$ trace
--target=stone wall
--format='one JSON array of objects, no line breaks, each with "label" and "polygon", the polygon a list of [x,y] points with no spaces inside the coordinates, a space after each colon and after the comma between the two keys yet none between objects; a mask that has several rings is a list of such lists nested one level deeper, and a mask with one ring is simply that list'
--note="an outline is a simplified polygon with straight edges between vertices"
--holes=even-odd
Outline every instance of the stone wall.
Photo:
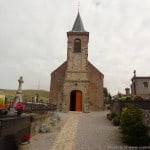
[{"label": "stone wall", "polygon": [[132,101],[134,100],[130,101],[117,101],[119,100],[111,102],[110,108],[112,113],[117,113],[115,114],[120,115],[121,112],[124,107],[128,104],[133,104],[140,108],[142,110],[143,114],[143,122],[148,128],[149,126],[149,136],[150,134],[150,101],[147,100],[143,101],[145,100]]},{"label": "stone wall", "polygon": [[127,104],[131,104],[135,105],[141,109],[148,110],[150,110],[150,100],[131,100],[123,101],[115,100],[111,102],[110,106],[111,112],[115,113],[119,115],[121,112],[123,107],[124,108]]},{"label": "stone wall", "polygon": [[150,135],[150,110],[143,110],[142,108],[143,116],[143,122],[148,128],[149,126],[149,137]]},{"label": "stone wall", "polygon": [[50,102],[55,103],[59,104],[58,105],[59,108],[59,106],[62,102],[62,94],[63,84],[65,76],[66,66],[67,68],[67,64],[65,61],[63,64],[54,71],[51,73],[51,77],[50,92],[50,97],[49,95]]},{"label": "stone wall", "polygon": [[90,80],[89,85],[89,96],[90,110],[103,110],[104,108],[104,102],[103,87],[103,81],[104,75],[94,66],[89,62],[88,63],[88,70],[89,82]]},{"label": "stone wall", "polygon": [[[50,98],[50,100],[56,103],[57,103],[57,108],[64,111],[64,112],[68,112],[70,109],[71,92],[77,90],[75,91],[80,91],[82,94],[82,110],[83,112],[87,112],[90,103],[92,107],[92,110],[103,110],[104,106],[103,97],[103,77],[105,76],[88,61],[88,48],[89,36],[89,32],[75,32],[69,31],[71,32],[67,32],[68,43],[67,44],[67,60],[51,74]],[[79,51],[75,51],[75,43],[76,39],[81,41],[81,45],[80,46]]]},{"label": "stone wall", "polygon": [[39,132],[40,128],[43,123],[47,122],[47,121],[50,117],[52,114],[53,113],[48,113],[50,114],[35,114],[31,115],[31,137],[35,135]]},{"label": "stone wall", "polygon": [[[88,31],[87,33],[72,33],[68,32],[67,34],[68,38],[68,42],[67,59],[67,71],[76,72],[80,73],[79,72],[81,71],[86,72],[87,70],[87,65],[88,49],[88,45],[89,35]],[[81,52],[78,53],[74,52],[74,43],[75,39],[80,39],[81,41]],[[75,79],[74,77],[73,79]]]},{"label": "stone wall", "polygon": [[53,112],[49,112],[51,113],[43,114],[24,114],[20,117],[15,116],[9,117],[10,116],[4,118],[0,118],[0,150],[17,150],[17,146],[20,142],[24,134],[29,133],[31,134],[31,137],[38,133],[42,124],[47,123],[52,115],[54,115]]},{"label": "stone wall", "polygon": [[88,104],[89,95],[88,92],[88,82],[81,81],[79,82],[65,82],[64,85],[63,97],[64,103],[67,105],[65,106],[63,111],[66,112],[68,112],[70,109],[70,95],[71,91],[76,90],[80,90],[82,93],[82,109],[83,113],[85,111],[84,108],[85,105]]},{"label": "stone wall", "polygon": [[144,124],[148,126],[149,128],[150,126],[150,110],[141,110],[143,111],[144,121],[143,119]]},{"label": "stone wall", "polygon": [[[70,110],[70,93],[74,90],[78,90],[82,92],[82,111],[85,111],[85,105],[88,105],[89,95],[88,96],[89,90],[89,85],[88,87],[89,82],[88,75],[87,59],[88,55],[88,39],[89,33],[75,33],[69,32],[67,33],[68,39],[67,58],[67,68],[66,68],[64,84],[63,89],[63,101],[64,111],[66,112]],[[80,39],[81,41],[81,51],[79,52],[74,52],[74,43],[75,39]]]},{"label": "stone wall", "polygon": [[13,116],[7,116],[4,118],[0,118],[0,150],[15,150],[17,149],[17,145],[20,141],[24,134],[29,133],[30,133],[31,121],[30,116],[28,115],[22,115],[21,117]]}]

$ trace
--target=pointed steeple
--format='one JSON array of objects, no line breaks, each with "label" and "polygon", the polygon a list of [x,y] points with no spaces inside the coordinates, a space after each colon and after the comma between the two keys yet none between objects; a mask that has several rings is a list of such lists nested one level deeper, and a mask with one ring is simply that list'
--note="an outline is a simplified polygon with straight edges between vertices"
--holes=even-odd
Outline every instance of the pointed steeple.
[{"label": "pointed steeple", "polygon": [[79,11],[77,15],[77,16],[72,29],[72,32],[86,32],[83,25],[80,15]]}]

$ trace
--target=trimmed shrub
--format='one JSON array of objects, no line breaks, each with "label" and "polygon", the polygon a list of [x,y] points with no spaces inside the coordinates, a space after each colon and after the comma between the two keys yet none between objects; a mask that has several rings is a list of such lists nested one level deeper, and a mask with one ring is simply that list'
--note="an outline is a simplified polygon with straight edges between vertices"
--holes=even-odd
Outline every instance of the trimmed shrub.
[{"label": "trimmed shrub", "polygon": [[115,117],[118,115],[115,113],[108,113],[107,116],[108,120],[110,120],[110,121]]},{"label": "trimmed shrub", "polygon": [[129,145],[134,146],[143,146],[148,145],[150,141],[150,137],[148,135],[148,129],[142,122],[142,114],[141,110],[137,107],[131,104],[130,104],[125,108],[123,109],[121,115],[121,121],[120,119],[121,125],[121,131],[123,135],[123,142]]},{"label": "trimmed shrub", "polygon": [[120,117],[119,116],[115,116],[112,120],[113,125],[115,126],[119,126],[120,124]]}]

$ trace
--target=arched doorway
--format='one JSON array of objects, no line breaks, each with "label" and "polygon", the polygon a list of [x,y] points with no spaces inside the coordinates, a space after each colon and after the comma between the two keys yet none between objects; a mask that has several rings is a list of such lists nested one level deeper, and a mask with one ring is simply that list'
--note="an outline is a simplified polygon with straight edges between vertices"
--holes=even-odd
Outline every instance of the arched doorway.
[{"label": "arched doorway", "polygon": [[70,97],[70,111],[82,111],[82,92],[78,90],[73,90],[72,92],[71,90]]}]

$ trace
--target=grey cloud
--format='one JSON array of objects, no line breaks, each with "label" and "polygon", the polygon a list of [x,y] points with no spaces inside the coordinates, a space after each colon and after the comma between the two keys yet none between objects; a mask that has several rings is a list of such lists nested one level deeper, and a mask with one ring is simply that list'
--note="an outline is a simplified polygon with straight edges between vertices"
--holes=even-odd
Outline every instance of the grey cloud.
[{"label": "grey cloud", "polygon": [[[71,30],[75,18],[77,13],[77,1],[63,0],[64,1],[56,0],[55,1],[49,0],[6,0],[0,2],[0,53],[1,51],[0,60],[0,78],[1,88],[10,88],[17,89],[17,80],[20,75],[24,76],[25,83],[24,84],[24,88],[37,88],[40,79],[41,89],[49,89],[50,79],[50,73],[65,61],[67,56],[67,39],[66,32]],[[99,69],[104,73],[105,77],[104,84],[114,94],[119,91],[124,91],[124,88],[129,87],[131,78],[133,74],[133,70],[136,69],[138,73],[149,74],[150,58],[150,54],[149,50],[150,46],[150,27],[149,29],[150,21],[150,0],[141,1],[143,0],[118,0],[114,1],[106,0],[84,0],[80,2],[80,13],[86,30],[90,32],[89,47],[89,60]]]}]

